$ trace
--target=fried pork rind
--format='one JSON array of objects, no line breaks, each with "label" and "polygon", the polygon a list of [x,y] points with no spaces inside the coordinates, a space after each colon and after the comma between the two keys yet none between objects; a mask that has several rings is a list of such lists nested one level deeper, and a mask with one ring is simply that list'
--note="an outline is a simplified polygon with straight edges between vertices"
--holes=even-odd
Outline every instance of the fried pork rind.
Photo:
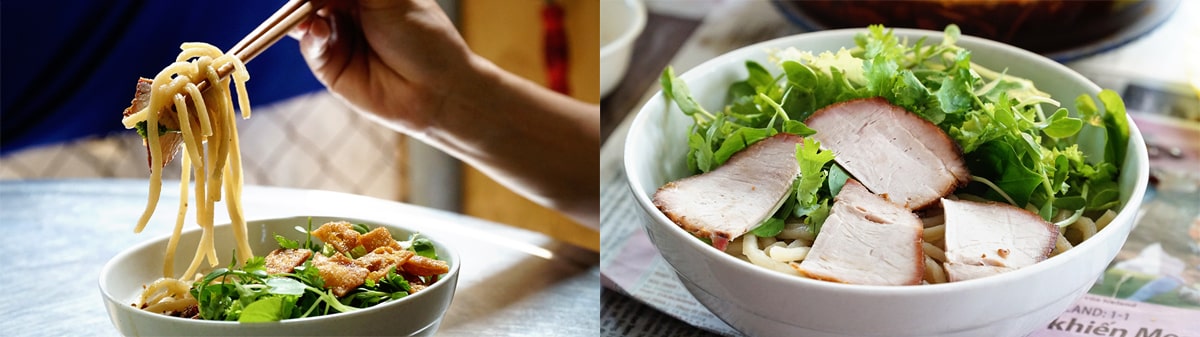
[{"label": "fried pork rind", "polygon": [[403,270],[408,273],[419,276],[431,276],[444,274],[449,272],[449,267],[447,262],[439,260],[432,259],[417,255],[415,255],[403,265]]},{"label": "fried pork rind", "polygon": [[349,252],[359,245],[359,240],[360,234],[354,230],[349,222],[340,221],[338,222],[328,222],[312,232],[312,234],[325,243],[330,245],[337,251],[341,253],[345,253]]},{"label": "fried pork rind", "polygon": [[341,297],[364,283],[365,279],[369,272],[366,268],[358,265],[351,259],[342,254],[335,254],[329,258],[320,254],[316,254],[312,260],[314,265],[318,270],[324,282],[325,287],[331,290],[336,297]]},{"label": "fried pork rind", "polygon": [[355,260],[356,264],[369,270],[370,272],[367,277],[376,281],[387,275],[388,270],[392,267],[397,267],[397,273],[403,269],[399,268],[416,255],[412,251],[387,247],[379,247],[367,254]]},{"label": "fried pork rind", "polygon": [[[348,222],[340,221],[327,223],[312,231],[313,235],[338,252],[328,257],[322,254],[313,254],[313,265],[319,270],[326,287],[334,291],[334,295],[341,297],[358,286],[364,284],[366,279],[377,281],[386,276],[389,270],[395,267],[395,272],[409,281],[413,293],[424,288],[435,279],[429,277],[449,273],[449,266],[447,262],[418,255],[413,251],[402,248],[385,227],[378,227],[364,234],[355,231],[353,225]],[[304,259],[293,265],[291,260],[278,261],[279,268],[291,270],[303,263]],[[359,247],[367,253],[355,259],[348,256]],[[271,256],[268,256],[268,269],[272,268]],[[282,253],[277,258],[282,260],[287,256]]]},{"label": "fried pork rind", "polygon": [[387,229],[383,227],[378,227],[373,230],[358,237],[358,244],[364,247],[364,250],[368,252],[374,252],[377,248],[384,247],[389,247],[398,250],[402,249],[398,243]]},{"label": "fried pork rind", "polygon": [[271,274],[290,273],[294,271],[294,268],[301,265],[312,256],[312,251],[307,249],[276,249],[265,257],[265,261],[266,271]]}]

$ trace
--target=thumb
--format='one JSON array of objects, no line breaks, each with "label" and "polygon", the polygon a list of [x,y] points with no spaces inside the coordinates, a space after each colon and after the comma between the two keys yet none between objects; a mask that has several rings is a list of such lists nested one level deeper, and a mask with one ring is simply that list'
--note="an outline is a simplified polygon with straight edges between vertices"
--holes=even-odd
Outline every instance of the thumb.
[{"label": "thumb", "polygon": [[300,51],[311,68],[314,72],[324,67],[328,62],[330,57],[329,52],[330,50],[329,45],[333,36],[332,23],[332,18],[327,16],[315,15],[298,25],[294,32],[298,32]]}]

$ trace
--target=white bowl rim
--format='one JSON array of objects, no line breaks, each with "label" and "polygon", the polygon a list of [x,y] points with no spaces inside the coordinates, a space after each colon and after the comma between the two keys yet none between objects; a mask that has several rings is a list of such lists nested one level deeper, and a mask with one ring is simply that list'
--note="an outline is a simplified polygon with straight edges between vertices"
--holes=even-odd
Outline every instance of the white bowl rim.
[{"label": "white bowl rim", "polygon": [[[439,250],[438,255],[449,255],[451,259],[439,259],[451,261],[450,270],[431,286],[414,294],[407,295],[403,298],[352,311],[312,317],[289,319],[268,323],[273,324],[303,323],[324,320],[352,318],[356,316],[365,314],[364,311],[371,311],[410,302],[406,299],[434,295],[426,295],[444,287],[456,287],[448,284],[442,280],[454,280],[457,276],[461,263],[458,252],[454,249],[446,245],[434,235],[431,235],[408,226],[402,226],[389,223],[386,225],[410,231],[437,243],[445,249]],[[106,282],[107,276],[114,268],[117,261],[126,259],[135,252],[156,244],[169,240],[171,234],[165,234],[137,244],[120,252],[111,258],[105,264],[101,270],[98,283],[105,300],[115,303],[124,303],[109,291]],[[235,321],[223,321],[194,319],[170,316],[150,312],[135,308],[126,303],[120,307],[133,308],[137,315],[143,315],[159,319],[178,320],[179,324],[195,324],[219,326],[234,326],[242,323]],[[302,216],[282,217],[248,220],[246,224],[261,222],[298,220],[312,218],[334,218],[355,223],[366,223],[380,226],[379,221],[364,220],[341,216],[311,215],[313,216]],[[214,224],[214,231],[231,227],[232,223]],[[181,236],[201,231],[199,226],[182,232]]]},{"label": "white bowl rim", "polygon": [[[631,25],[626,26],[619,36],[608,43],[601,46],[599,56],[603,59],[618,51],[620,46],[632,44],[634,39],[641,33],[644,28],[647,19],[646,9],[641,0],[616,0],[627,4],[627,9],[633,11],[633,21]],[[604,0],[607,1],[615,1],[613,0]]]},{"label": "white bowl rim", "polygon": [[[803,288],[821,288],[825,291],[888,296],[926,296],[933,293],[968,291],[985,289],[1049,269],[1055,268],[1068,261],[1074,260],[1076,255],[1084,254],[1109,236],[1118,235],[1117,230],[1101,230],[1094,237],[1063,253],[1030,266],[993,276],[963,281],[911,286],[854,285],[817,280],[775,272],[743,261],[724,252],[718,251],[698,240],[686,240],[690,246],[711,258],[733,265],[753,278],[764,277],[790,283]],[[663,98],[661,88],[638,111],[627,135],[623,161],[628,183],[638,205],[652,217],[653,225],[669,226],[669,230],[682,235],[692,236],[670,220],[655,207],[647,194],[640,190],[641,182],[645,180],[638,171],[629,169],[632,165],[632,149],[640,144],[635,131],[646,127],[648,116],[640,112],[655,106],[661,107]],[[791,35],[757,43],[730,51],[693,67],[679,76],[685,82],[712,70],[715,64],[724,63],[728,58],[739,57],[750,50],[762,50],[768,46],[799,40],[830,36],[841,37],[852,42],[855,34],[868,31],[864,28],[848,28]],[[1124,158],[1136,161],[1136,182],[1129,197],[1119,209],[1113,223],[1133,222],[1138,210],[1131,207],[1140,203],[1136,198],[1144,195],[1148,180],[1148,159],[1141,133],[1127,114],[1130,130],[1130,147],[1136,156]],[[1013,52],[1048,66],[1086,84],[1090,95],[1100,91],[1100,87],[1080,74],[1059,63],[1032,52],[991,40],[966,35],[962,35],[958,40]],[[942,31],[899,28],[887,28],[900,37],[920,38],[924,37],[932,41],[940,41],[944,36]]]}]

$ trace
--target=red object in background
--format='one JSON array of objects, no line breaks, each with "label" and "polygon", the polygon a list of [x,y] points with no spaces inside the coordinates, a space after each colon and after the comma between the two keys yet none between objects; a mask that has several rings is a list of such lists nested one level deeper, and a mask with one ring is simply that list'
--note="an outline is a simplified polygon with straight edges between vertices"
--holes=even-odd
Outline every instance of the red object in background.
[{"label": "red object in background", "polygon": [[553,90],[565,94],[569,94],[568,75],[568,55],[567,40],[564,28],[564,9],[554,1],[546,1],[542,9],[543,43],[543,49],[547,78],[547,86]]}]

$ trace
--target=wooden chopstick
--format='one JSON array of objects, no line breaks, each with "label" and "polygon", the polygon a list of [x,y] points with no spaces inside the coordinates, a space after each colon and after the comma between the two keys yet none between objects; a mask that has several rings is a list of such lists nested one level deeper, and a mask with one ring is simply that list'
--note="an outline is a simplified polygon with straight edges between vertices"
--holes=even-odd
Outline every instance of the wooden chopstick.
[{"label": "wooden chopstick", "polygon": [[309,0],[291,0],[265,21],[250,34],[229,51],[239,57],[243,62],[247,63],[283,37],[302,20],[308,17],[314,10]]},{"label": "wooden chopstick", "polygon": [[[236,55],[243,63],[247,63],[279,40],[301,21],[312,14],[314,10],[309,0],[291,0],[273,14],[227,52]],[[218,77],[224,78],[234,71],[233,63],[228,63],[217,69]],[[205,80],[197,85],[201,91],[210,86]]]},{"label": "wooden chopstick", "polygon": [[240,41],[227,52],[231,53],[238,54],[255,40],[259,38],[272,27],[276,26],[283,20],[293,13],[297,12],[300,6],[309,3],[305,0],[291,0],[279,9]]}]

